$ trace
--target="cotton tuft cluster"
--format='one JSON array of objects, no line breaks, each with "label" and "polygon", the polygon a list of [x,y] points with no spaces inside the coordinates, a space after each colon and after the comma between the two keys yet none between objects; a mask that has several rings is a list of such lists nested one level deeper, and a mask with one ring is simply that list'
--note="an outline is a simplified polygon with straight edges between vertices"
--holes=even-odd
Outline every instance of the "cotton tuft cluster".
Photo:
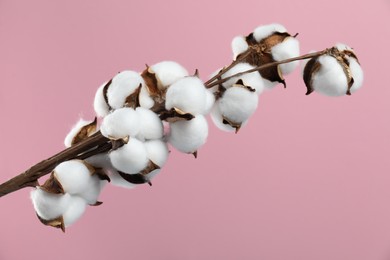
[{"label": "cotton tuft cluster", "polygon": [[[299,42],[296,37],[289,34],[284,26],[279,24],[270,24],[257,27],[253,32],[246,36],[238,36],[233,39],[232,44],[233,55],[234,59],[238,59],[243,58],[244,61],[254,66],[260,66],[271,62],[283,60],[299,56],[300,52],[299,46]],[[285,85],[284,75],[291,73],[298,66],[298,61],[288,63],[272,67],[259,71],[264,80],[264,84],[266,88],[273,88],[277,83],[281,83]]]},{"label": "cotton tuft cluster", "polygon": [[[95,95],[93,106],[97,117],[92,122],[80,119],[63,140],[68,151],[75,151],[72,158],[57,165],[45,183],[36,187],[30,194],[38,219],[44,224],[64,230],[82,216],[88,205],[97,206],[102,203],[98,199],[103,188],[108,181],[115,186],[131,189],[143,184],[152,185],[152,181],[161,171],[168,159],[170,152],[169,145],[180,152],[197,156],[199,150],[207,141],[209,130],[206,117],[209,113],[212,120],[219,129],[230,132],[237,132],[246,125],[258,106],[260,96],[266,89],[270,89],[278,83],[285,84],[284,75],[292,72],[297,66],[297,61],[271,66],[269,64],[299,56],[299,43],[295,36],[290,35],[284,26],[277,23],[256,27],[248,36],[236,36],[232,42],[233,60],[232,64],[219,70],[205,83],[200,79],[197,71],[192,75],[181,65],[173,61],[164,61],[148,66],[141,72],[127,70],[119,73],[99,87]],[[309,60],[304,66],[303,75],[308,94],[314,91],[331,96],[348,95],[361,87],[363,80],[363,72],[354,51],[346,45],[339,44],[322,55]],[[80,147],[86,148],[83,152],[78,153]],[[257,68],[268,64],[266,68]]]},{"label": "cotton tuft cluster", "polygon": [[307,89],[306,95],[308,95],[314,91],[327,96],[337,96],[350,95],[361,87],[363,83],[363,72],[358,59],[353,49],[344,44],[336,44],[335,47],[331,48],[326,55],[314,58],[311,59],[304,64],[303,76]]}]

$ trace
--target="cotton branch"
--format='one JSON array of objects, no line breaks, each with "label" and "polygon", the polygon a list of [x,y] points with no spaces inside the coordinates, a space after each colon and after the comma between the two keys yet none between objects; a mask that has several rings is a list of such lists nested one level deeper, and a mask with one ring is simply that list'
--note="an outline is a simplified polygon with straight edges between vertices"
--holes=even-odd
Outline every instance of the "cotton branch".
[{"label": "cotton branch", "polygon": [[[11,179],[5,182],[0,185],[0,197],[4,196],[8,194],[26,187],[34,187],[38,185],[38,179],[50,173],[56,166],[62,162],[74,159],[85,159],[96,154],[105,153],[111,150],[112,146],[112,142],[98,131],[98,132],[73,146],[62,151],[36,164],[27,170]],[[264,70],[264,69],[299,60],[309,59],[323,55],[329,52],[329,48],[325,50],[300,56],[293,58],[275,62],[265,64],[244,72],[239,73],[219,80],[219,78],[238,63],[245,59],[251,53],[249,51],[242,55],[228,66],[222,70],[215,76],[206,82],[205,85],[208,89],[214,86],[222,84],[230,79],[247,73]]]}]

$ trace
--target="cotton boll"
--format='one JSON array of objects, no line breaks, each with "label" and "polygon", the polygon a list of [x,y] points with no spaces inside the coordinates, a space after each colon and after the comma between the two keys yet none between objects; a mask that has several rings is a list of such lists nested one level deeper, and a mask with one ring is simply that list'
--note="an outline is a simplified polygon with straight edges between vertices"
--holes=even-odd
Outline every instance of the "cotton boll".
[{"label": "cotton boll", "polygon": [[[276,45],[271,49],[272,55],[275,61],[279,61],[292,58],[294,57],[298,57],[300,55],[299,42],[296,38],[292,37],[287,37],[284,41]],[[293,62],[287,63],[279,65],[280,68],[283,74],[287,74],[292,72],[298,65],[300,61],[295,61]]]},{"label": "cotton boll", "polygon": [[38,187],[38,188],[31,191],[30,195],[35,210],[39,217],[46,220],[52,220],[57,218],[61,216],[65,212],[68,207],[70,203],[70,197],[71,197],[68,193],[62,194],[53,194],[46,192]]},{"label": "cotton boll", "polygon": [[160,86],[158,86],[162,89],[165,89],[174,83],[178,80],[185,77],[189,75],[187,70],[182,66],[176,62],[172,61],[162,61],[151,66],[150,69],[153,73],[154,72],[159,82]]},{"label": "cotton boll", "polygon": [[[72,128],[70,132],[66,136],[64,141],[65,147],[71,147],[73,144],[74,138],[78,135],[82,128],[94,122],[92,121],[88,121],[81,119],[72,127]],[[91,132],[87,134],[90,135],[91,135],[97,131],[96,127],[93,128],[93,130],[91,126],[90,130]]]},{"label": "cotton boll", "polygon": [[[258,72],[254,71],[256,72],[246,73],[240,76],[234,77],[230,79],[222,84],[225,88],[229,88],[235,84],[238,80],[242,80],[244,85],[253,88],[259,94],[263,92],[264,88],[264,81],[263,79]],[[247,63],[239,63],[232,68],[222,75],[222,78],[226,78],[236,74],[250,70],[254,68],[255,67]]]},{"label": "cotton boll", "polygon": [[136,111],[140,120],[138,121],[140,122],[139,129],[140,129],[138,133],[137,138],[141,140],[157,139],[161,138],[163,135],[163,126],[162,122],[157,114],[150,110],[141,107],[137,107]]},{"label": "cotton boll", "polygon": [[61,184],[65,192],[66,192],[72,195],[81,193],[83,191],[88,187],[91,176],[90,169],[80,160],[69,160],[71,161],[66,161],[59,164],[54,170],[54,176]]},{"label": "cotton boll", "polygon": [[258,96],[254,93],[245,88],[241,87],[233,87],[226,90],[223,96],[219,101],[219,109],[223,117],[234,123],[240,124],[245,121],[249,119],[249,118],[255,111],[257,107],[258,103]]},{"label": "cotton boll", "polygon": [[206,142],[208,134],[208,125],[205,117],[201,115],[197,115],[196,117],[191,120],[187,121],[178,121],[170,124],[170,133],[168,139],[169,143],[170,143],[178,150],[184,153],[192,153],[196,151]]},{"label": "cotton boll", "polygon": [[243,53],[248,50],[248,46],[249,47],[245,39],[245,37],[241,36],[236,36],[232,41],[232,43],[233,59],[237,59],[236,58],[239,54]]},{"label": "cotton boll", "polygon": [[169,87],[166,94],[166,101],[165,106],[167,110],[169,110],[175,107],[187,113],[196,114],[202,114],[205,112],[206,100],[206,89],[202,81],[197,77],[193,76],[180,79]]},{"label": "cotton boll", "polygon": [[236,129],[228,124],[224,124],[222,115],[219,109],[218,100],[213,107],[210,113],[212,120],[217,128],[224,131],[228,132],[232,132],[236,131]]},{"label": "cotton boll", "polygon": [[155,140],[151,140],[144,143],[147,153],[148,158],[154,163],[160,167],[160,168],[163,167],[167,160],[169,155],[169,151],[166,142],[163,141],[159,139]]},{"label": "cotton boll", "polygon": [[107,96],[109,105],[114,109],[118,109],[123,107],[126,102],[126,98],[135,92],[140,86],[144,85],[144,81],[142,77],[137,72],[131,71],[123,71],[118,74],[113,78],[111,83],[107,91]]},{"label": "cotton boll", "polygon": [[341,96],[346,94],[348,87],[347,78],[342,67],[334,57],[328,56],[322,56],[318,58],[319,63],[320,61],[321,66],[317,73],[312,77],[312,83],[314,90],[322,94],[329,96]]},{"label": "cotton boll", "polygon": [[153,107],[155,102],[154,101],[151,97],[148,91],[146,85],[142,86],[140,91],[139,98],[140,106],[145,108],[148,109],[152,108]]},{"label": "cotton boll", "polygon": [[213,92],[213,90],[206,90],[206,103],[205,107],[204,114],[209,114],[215,102],[215,96]]},{"label": "cotton boll", "polygon": [[146,167],[149,161],[145,147],[143,142],[140,141],[135,138],[130,138],[128,143],[117,149],[109,153],[110,160],[114,168],[122,172],[129,174],[134,174],[138,173]]},{"label": "cotton boll", "polygon": [[287,32],[286,28],[282,25],[280,24],[274,23],[272,24],[259,26],[253,31],[253,35],[257,42],[259,42],[264,39],[276,32],[278,32],[282,33]]},{"label": "cotton boll", "polygon": [[125,188],[131,189],[137,186],[137,184],[134,184],[129,182],[125,180],[115,171],[113,171],[112,173],[111,171],[110,177],[111,181],[110,184],[120,187]]},{"label": "cotton boll", "polygon": [[100,86],[97,91],[95,95],[94,102],[94,109],[97,116],[102,117],[106,116],[109,112],[110,109],[108,105],[104,96],[103,90],[107,83],[106,81],[105,83]]},{"label": "cotton boll", "polygon": [[124,138],[128,136],[135,136],[139,133],[140,127],[140,120],[137,114],[134,109],[130,108],[121,108],[114,111],[105,117],[101,125],[101,134],[109,138],[116,139]]},{"label": "cotton boll", "polygon": [[63,219],[65,227],[69,227],[70,226],[80,218],[84,213],[87,205],[86,201],[82,198],[78,196],[71,196],[70,202],[68,207],[66,211],[65,211],[63,215]]},{"label": "cotton boll", "polygon": [[360,65],[355,58],[348,57],[349,66],[354,82],[351,88],[351,93],[353,93],[359,89],[360,89],[363,83],[364,74],[362,69]]},{"label": "cotton boll", "polygon": [[105,181],[101,181],[97,175],[92,175],[85,190],[84,190],[78,194],[78,195],[82,198],[90,205],[94,205],[97,201],[103,187],[102,182],[105,183],[107,182]]}]

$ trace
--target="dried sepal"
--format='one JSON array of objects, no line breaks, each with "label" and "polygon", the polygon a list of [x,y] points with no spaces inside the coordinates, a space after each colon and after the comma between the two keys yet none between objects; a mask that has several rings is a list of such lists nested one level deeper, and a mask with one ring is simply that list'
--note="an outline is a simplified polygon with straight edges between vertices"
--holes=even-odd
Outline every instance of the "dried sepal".
[{"label": "dried sepal", "polygon": [[50,176],[44,183],[43,185],[39,186],[39,188],[48,193],[53,194],[65,194],[64,188],[54,175],[54,171],[53,171]]},{"label": "dried sepal", "polygon": [[196,151],[192,153],[195,159],[197,159],[198,155],[198,151]]},{"label": "dried sepal", "polygon": [[57,218],[50,220],[46,220],[42,218],[37,214],[36,215],[38,219],[39,219],[42,224],[56,228],[58,228],[65,232],[65,226],[64,221],[62,216],[60,216]]},{"label": "dried sepal", "polygon": [[256,92],[256,90],[250,86],[246,86],[243,81],[244,80],[240,79],[231,87],[240,87],[246,89],[251,92]]},{"label": "dried sepal", "polygon": [[309,60],[304,68],[303,75],[304,82],[306,86],[307,90],[306,95],[308,95],[314,92],[313,81],[313,76],[320,70],[321,66],[321,65],[318,60],[318,57],[316,57]]},{"label": "dried sepal", "polygon": [[229,125],[235,129],[235,130],[236,135],[242,126],[242,123],[237,123],[230,120],[223,116],[222,115],[222,120],[223,124]]},{"label": "dried sepal", "polygon": [[88,204],[91,206],[99,206],[103,204],[103,202],[99,201],[97,201],[93,204]]},{"label": "dried sepal", "polygon": [[117,138],[109,137],[110,140],[112,145],[111,149],[112,150],[110,151],[115,150],[121,147],[129,142],[130,138],[131,137],[127,136],[123,138]]},{"label": "dried sepal", "polygon": [[194,118],[194,115],[190,114],[192,113],[187,113],[175,107],[167,111],[162,112],[160,115],[160,119],[168,122],[171,123],[179,121],[184,121],[182,120],[188,121]]},{"label": "dried sepal", "polygon": [[95,170],[93,174],[97,176],[100,180],[104,181],[111,182],[111,180],[106,171],[102,168],[95,168]]},{"label": "dried sepal", "polygon": [[156,75],[148,65],[146,65],[147,68],[141,73],[141,77],[144,79],[147,89],[151,97],[161,96],[162,92],[161,90],[162,88],[163,87],[159,86],[159,82]]},{"label": "dried sepal", "polygon": [[147,166],[142,171],[141,170],[139,174],[144,175],[144,176],[150,173],[155,170],[160,169],[160,166],[159,166],[152,161],[150,160]]},{"label": "dried sepal", "polygon": [[103,96],[105,101],[107,105],[109,110],[112,110],[112,108],[109,103],[108,98],[108,89],[110,86],[112,82],[112,79],[110,79],[105,85],[103,88]]},{"label": "dried sepal", "polygon": [[72,146],[82,141],[90,136],[96,132],[97,128],[97,118],[95,117],[93,121],[90,123],[82,127],[78,132],[73,138],[71,142],[71,144]]},{"label": "dried sepal", "polygon": [[134,109],[140,106],[140,104],[139,97],[142,86],[142,83],[140,83],[139,87],[131,94],[125,99],[125,102],[124,107],[129,107]]},{"label": "dried sepal", "polygon": [[118,174],[125,180],[130,183],[135,184],[143,184],[148,182],[147,178],[143,175],[139,173],[135,174],[127,174],[123,172],[119,171],[118,170]]}]

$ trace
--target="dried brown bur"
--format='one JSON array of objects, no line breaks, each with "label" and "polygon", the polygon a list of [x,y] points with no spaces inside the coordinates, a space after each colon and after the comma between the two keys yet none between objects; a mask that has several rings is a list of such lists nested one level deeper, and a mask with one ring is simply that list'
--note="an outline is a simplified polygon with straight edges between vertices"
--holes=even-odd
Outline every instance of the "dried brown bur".
[{"label": "dried brown bur", "polygon": [[[348,50],[340,51],[335,47],[328,50],[328,55],[336,59],[337,61],[343,69],[345,75],[347,79],[348,88],[347,89],[346,95],[351,95],[351,87],[353,86],[354,80],[350,69],[350,65],[347,57],[355,58],[357,62],[359,62],[356,56],[352,51]],[[307,90],[306,95],[311,94],[314,90],[313,83],[313,79],[316,73],[321,69],[321,65],[319,61],[319,56],[314,58],[310,59],[307,63],[304,68],[303,77]]]},{"label": "dried brown bur", "polygon": [[146,65],[146,69],[141,73],[141,77],[144,79],[148,93],[155,103],[152,109],[152,110],[157,111],[158,111],[164,107],[165,97],[167,86],[163,86],[161,82],[156,75],[148,65]]},{"label": "dried brown bur", "polygon": [[[274,32],[273,34],[263,39],[259,42],[257,42],[252,33],[246,37],[246,41],[249,46],[249,55],[245,52],[239,55],[237,58],[244,57],[243,61],[248,63],[254,66],[259,66],[270,63],[275,62],[271,52],[272,48],[278,44],[283,42],[291,37],[295,37],[298,35],[292,36],[288,33]],[[274,66],[260,70],[259,72],[262,77],[272,82],[277,82],[282,83],[286,88],[286,84],[279,65]]]},{"label": "dried brown bur", "polygon": [[183,120],[188,121],[194,118],[194,114],[193,116],[191,113],[187,113],[175,107],[171,109],[167,111],[167,110],[162,112],[159,117],[160,117],[161,120],[165,120],[167,122],[172,123]]},{"label": "dried brown bur", "polygon": [[71,146],[72,146],[84,140],[94,134],[97,130],[97,118],[95,117],[93,122],[90,123],[82,127],[79,131],[74,137],[71,142]]},{"label": "dried brown bur", "polygon": [[65,194],[65,192],[61,184],[54,175],[54,171],[53,171],[50,176],[45,182],[43,185],[39,186],[39,188],[48,193],[53,194]]},{"label": "dried brown bur", "polygon": [[64,221],[62,216],[59,217],[51,220],[46,220],[42,218],[37,214],[36,214],[38,218],[42,224],[56,228],[60,228],[64,233],[65,231],[65,226]]},{"label": "dried brown bur", "polygon": [[133,92],[135,93],[130,94],[125,100],[124,108],[125,107],[127,107],[135,109],[136,108],[140,106],[139,95],[140,97],[140,92],[142,87],[142,83],[140,83],[138,88]]},{"label": "dried brown bur", "polygon": [[119,171],[118,172],[119,175],[125,180],[130,183],[135,184],[141,184],[148,183],[151,187],[152,185],[152,184],[147,176],[147,175],[155,170],[160,169],[160,167],[156,164],[150,160],[148,164],[145,169],[144,168],[141,172],[134,174],[127,174],[123,172]]}]

